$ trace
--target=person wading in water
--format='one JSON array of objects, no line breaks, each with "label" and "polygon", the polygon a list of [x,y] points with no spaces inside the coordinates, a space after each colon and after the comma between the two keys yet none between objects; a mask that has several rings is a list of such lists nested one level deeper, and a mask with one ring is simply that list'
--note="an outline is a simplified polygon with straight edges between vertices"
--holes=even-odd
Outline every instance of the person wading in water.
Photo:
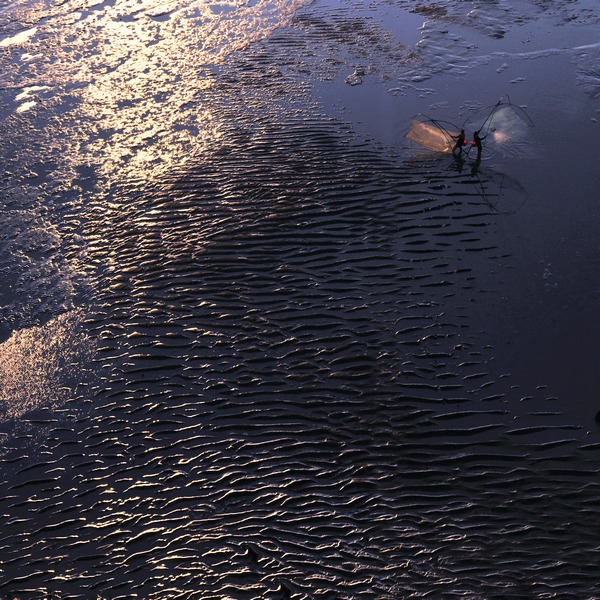
[{"label": "person wading in water", "polygon": [[465,143],[465,134],[464,129],[461,129],[459,135],[455,138],[453,139],[456,139],[456,143],[452,151],[453,155],[457,149],[459,149],[459,153],[462,153],[462,149]]},{"label": "person wading in water", "polygon": [[482,141],[486,136],[483,137],[483,138],[479,136],[480,130],[474,132],[473,137],[473,143],[477,148],[477,157],[479,158],[481,157],[482,149]]}]

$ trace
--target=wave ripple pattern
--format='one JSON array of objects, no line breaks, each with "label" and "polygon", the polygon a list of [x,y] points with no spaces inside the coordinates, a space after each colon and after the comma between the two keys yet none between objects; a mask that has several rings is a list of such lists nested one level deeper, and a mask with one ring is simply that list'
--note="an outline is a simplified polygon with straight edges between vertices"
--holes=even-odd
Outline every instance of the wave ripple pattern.
[{"label": "wave ripple pattern", "polygon": [[559,425],[553,413],[522,416],[535,424],[520,427],[507,400],[516,400],[501,376],[490,372],[487,351],[467,324],[464,303],[477,300],[470,259],[497,261],[498,250],[482,239],[492,216],[457,174],[445,178],[400,167],[363,144],[348,144],[334,126],[304,122],[238,144],[209,163],[187,171],[104,217],[104,233],[120,264],[89,327],[102,341],[99,350],[106,380],[96,388],[96,409],[86,416],[40,410],[30,416],[30,425],[47,433],[37,456],[29,456],[32,432],[11,439],[3,460],[6,493],[0,504],[6,518],[2,531],[2,590],[30,589],[49,582],[75,599],[96,591],[109,597],[186,598],[326,597],[347,598],[420,597],[425,593],[443,593],[445,597],[535,597],[555,593],[574,598],[597,585],[592,559],[597,542],[596,448],[579,444],[577,428]]},{"label": "wave ripple pattern", "polygon": [[[597,572],[600,525],[599,449],[579,426],[570,424],[542,384],[531,390],[494,366],[494,349],[472,319],[475,308],[499,291],[482,286],[480,276],[508,260],[496,232],[497,221],[514,217],[492,209],[468,173],[449,171],[431,156],[408,161],[356,134],[349,125],[311,110],[294,50],[310,51],[290,33],[256,45],[206,76],[220,136],[179,166],[176,159],[156,177],[113,181],[75,211],[86,246],[86,307],[28,336],[40,340],[60,326],[64,340],[89,361],[85,382],[56,405],[30,409],[19,419],[0,423],[0,592],[11,598],[44,598],[244,599],[555,598],[578,600],[600,596]],[[19,335],[9,345],[24,347]]]}]

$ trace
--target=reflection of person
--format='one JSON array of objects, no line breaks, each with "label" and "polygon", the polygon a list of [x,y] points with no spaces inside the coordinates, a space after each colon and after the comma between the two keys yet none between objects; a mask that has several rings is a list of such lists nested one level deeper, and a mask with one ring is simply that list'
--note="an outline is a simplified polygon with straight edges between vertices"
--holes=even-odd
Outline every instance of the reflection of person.
[{"label": "reflection of person", "polygon": [[455,170],[459,172],[460,173],[462,172],[465,164],[465,160],[462,155],[462,153],[458,153],[460,154],[454,155],[455,166]]},{"label": "reflection of person", "polygon": [[461,129],[459,134],[456,138],[455,136],[456,143],[452,151],[453,155],[458,148],[461,154],[462,153],[462,149],[464,144],[465,144],[465,134],[464,129]]},{"label": "reflection of person", "polygon": [[479,136],[480,130],[476,130],[473,135],[473,139],[474,143],[477,148],[477,153],[478,157],[480,157],[482,150],[482,141],[487,136],[481,137]]}]

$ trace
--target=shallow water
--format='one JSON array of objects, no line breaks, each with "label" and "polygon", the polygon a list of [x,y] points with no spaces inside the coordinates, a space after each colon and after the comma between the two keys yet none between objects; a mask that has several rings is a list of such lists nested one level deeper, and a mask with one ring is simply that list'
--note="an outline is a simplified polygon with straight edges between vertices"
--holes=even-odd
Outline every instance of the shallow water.
[{"label": "shallow water", "polygon": [[[600,439],[594,416],[599,409],[597,379],[598,227],[598,10],[593,2],[522,3],[353,3],[189,3],[11,4],[1,16],[3,149],[0,321],[1,465],[0,590],[9,597],[116,598],[592,598],[600,595],[597,579]],[[418,111],[459,122],[508,93],[536,122],[525,141],[505,148],[488,146],[479,170],[418,149],[402,136]]]}]

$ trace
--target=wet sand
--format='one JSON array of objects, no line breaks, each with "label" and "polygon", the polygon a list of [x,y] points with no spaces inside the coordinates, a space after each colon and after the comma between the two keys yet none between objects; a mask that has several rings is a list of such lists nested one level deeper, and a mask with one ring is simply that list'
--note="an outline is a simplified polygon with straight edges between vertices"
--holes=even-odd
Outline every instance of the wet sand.
[{"label": "wet sand", "polygon": [[[319,2],[299,10],[291,23],[201,72],[196,89],[160,99],[173,119],[160,135],[143,137],[139,105],[124,106],[131,130],[112,125],[84,145],[86,123],[97,132],[100,126],[83,108],[67,114],[85,154],[30,179],[26,195],[13,192],[4,273],[28,272],[17,251],[25,217],[58,240],[30,262],[45,265],[47,291],[26,281],[4,306],[5,329],[30,331],[31,356],[43,355],[44,332],[71,322],[95,357],[62,351],[69,378],[51,371],[43,383],[15,367],[22,380],[14,405],[25,395],[38,407],[15,410],[1,424],[0,590],[12,598],[42,598],[50,589],[62,598],[363,598],[592,598],[600,593],[597,580],[600,443],[595,342],[598,338],[597,99],[598,47],[590,45],[597,11],[590,3],[555,3],[546,11],[529,1],[510,7],[485,2],[469,15],[462,3],[436,3],[411,11],[403,1],[378,7]],[[530,114],[536,125],[523,144],[486,151],[478,177],[455,168],[454,160],[417,149],[402,136],[417,111],[459,120],[507,93]],[[3,332],[3,351],[11,351],[22,337]],[[28,173],[34,164],[25,151],[12,160]],[[572,134],[578,146],[555,150]],[[62,148],[48,147],[48,163]]]}]

